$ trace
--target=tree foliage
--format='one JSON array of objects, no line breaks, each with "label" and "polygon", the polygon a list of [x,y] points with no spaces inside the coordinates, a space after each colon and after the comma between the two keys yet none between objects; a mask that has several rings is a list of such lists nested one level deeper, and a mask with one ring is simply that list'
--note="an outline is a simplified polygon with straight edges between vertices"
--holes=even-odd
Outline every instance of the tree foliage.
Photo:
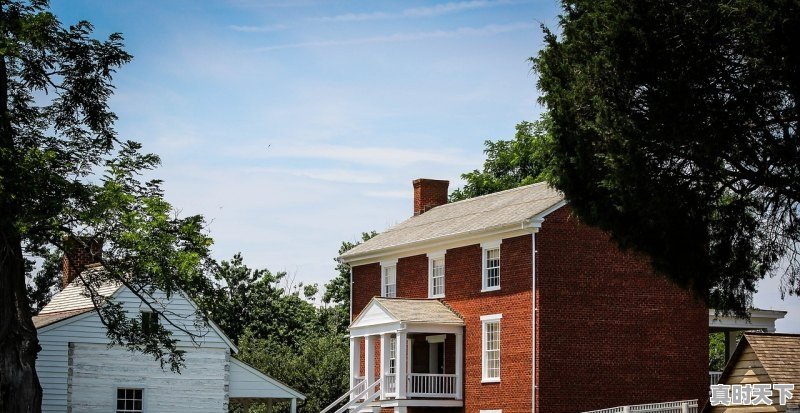
[{"label": "tree foliage", "polygon": [[65,28],[48,9],[47,0],[0,0],[0,412],[32,412],[40,410],[41,391],[34,365],[39,348],[30,312],[47,299],[53,268],[45,266],[40,285],[39,303],[29,303],[26,276],[33,277],[30,261],[42,259],[52,264],[51,257],[68,252],[65,240],[76,240],[81,243],[103,242],[105,246],[101,261],[106,269],[81,278],[88,294],[93,299],[112,343],[143,351],[176,370],[182,365],[182,355],[165,326],[144,333],[140,318],[129,318],[118,304],[97,294],[98,287],[110,281],[121,283],[144,299],[158,291],[171,295],[180,290],[193,294],[210,286],[204,275],[211,240],[203,232],[204,222],[201,216],[180,217],[164,199],[160,180],[142,180],[141,175],[159,165],[159,157],[141,152],[139,143],[120,139],[114,129],[115,116],[107,103],[114,90],[112,82],[116,70],[132,59],[124,50],[122,36],[116,33],[101,41],[93,38],[93,25],[84,21]]},{"label": "tree foliage", "polygon": [[580,0],[564,2],[558,33],[545,30],[546,47],[532,60],[551,122],[549,129],[553,137],[553,184],[565,193],[575,213],[584,221],[609,231],[620,246],[649,254],[655,267],[680,285],[692,289],[716,309],[746,315],[759,279],[783,268],[782,293],[800,294],[797,243],[800,239],[800,154],[797,99],[800,89],[800,3],[790,0],[676,1]]},{"label": "tree foliage", "polygon": [[[348,326],[350,322],[350,294],[351,290],[350,277],[350,266],[341,262],[335,258],[337,275],[325,285],[325,290],[323,296],[323,303],[332,306],[327,312],[328,316],[334,319],[331,321],[337,326],[337,330],[342,334],[346,334]],[[361,233],[361,240],[356,242],[343,241],[338,252],[341,255],[363,242],[365,242],[378,234],[375,230]]]},{"label": "tree foliage", "polygon": [[539,120],[534,122],[523,121],[516,125],[516,133],[513,139],[509,140],[485,141],[485,149],[486,159],[481,170],[475,170],[460,175],[466,182],[464,187],[454,190],[450,195],[451,202],[488,194],[525,185],[546,181],[550,175],[550,164],[551,138],[547,131],[548,119],[546,116]]},{"label": "tree foliage", "polygon": [[241,254],[237,254],[229,261],[224,261],[213,271],[215,279],[215,288],[207,294],[198,298],[199,305],[205,309],[209,317],[236,343],[247,329],[251,338],[269,338],[274,341],[297,349],[317,322],[316,308],[306,299],[300,296],[299,291],[303,287],[295,288],[281,286],[287,276],[285,272],[273,273],[266,269],[252,269],[245,265]]}]

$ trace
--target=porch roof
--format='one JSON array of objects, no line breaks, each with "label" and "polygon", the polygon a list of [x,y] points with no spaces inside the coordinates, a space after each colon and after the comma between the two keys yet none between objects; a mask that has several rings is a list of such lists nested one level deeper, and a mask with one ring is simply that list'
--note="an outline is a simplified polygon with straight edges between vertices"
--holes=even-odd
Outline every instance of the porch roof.
[{"label": "porch roof", "polygon": [[750,320],[739,318],[732,315],[728,316],[720,314],[718,315],[714,309],[709,309],[709,332],[749,330],[765,330],[768,332],[776,332],[775,321],[784,318],[787,313],[786,311],[767,310],[754,308],[750,310]]},{"label": "porch roof", "polygon": [[412,323],[463,326],[464,322],[458,314],[443,302],[436,299],[418,299],[374,297],[350,326],[350,330],[371,326],[395,323]]}]

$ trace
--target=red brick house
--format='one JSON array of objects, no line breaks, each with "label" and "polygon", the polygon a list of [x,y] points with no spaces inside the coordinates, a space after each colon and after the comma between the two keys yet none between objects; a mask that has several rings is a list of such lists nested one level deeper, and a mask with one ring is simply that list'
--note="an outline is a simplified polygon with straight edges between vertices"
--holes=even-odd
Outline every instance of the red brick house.
[{"label": "red brick house", "polygon": [[536,184],[448,204],[448,181],[421,179],[414,181],[414,216],[340,256],[351,267],[352,297],[350,337],[352,399],[364,399],[370,411],[445,411],[474,413],[551,412],[577,412],[622,405],[692,399],[706,400],[708,393],[708,311],[705,305],[652,270],[646,258],[618,250],[605,233],[577,222],[562,195],[545,184]]}]

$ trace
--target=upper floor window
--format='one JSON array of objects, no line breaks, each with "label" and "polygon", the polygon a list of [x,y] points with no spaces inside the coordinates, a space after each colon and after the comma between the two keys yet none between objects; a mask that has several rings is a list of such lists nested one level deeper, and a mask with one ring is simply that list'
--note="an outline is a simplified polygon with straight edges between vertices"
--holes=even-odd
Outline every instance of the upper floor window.
[{"label": "upper floor window", "polygon": [[381,290],[381,296],[386,297],[396,297],[397,291],[397,278],[396,261],[391,261],[389,262],[382,262],[381,265],[382,269]]},{"label": "upper floor window", "polygon": [[428,254],[429,260],[429,298],[440,298],[445,296],[445,261],[444,252],[439,252],[441,253]]},{"label": "upper floor window", "polygon": [[142,333],[148,334],[155,333],[158,329],[160,323],[159,318],[159,314],[152,311],[148,310],[146,311],[142,311],[141,315],[142,323]]},{"label": "upper floor window", "polygon": [[116,413],[143,413],[143,389],[137,388],[117,388],[117,394]]},{"label": "upper floor window", "polygon": [[482,328],[482,382],[500,382],[500,322],[502,318],[502,314],[481,316]]},{"label": "upper floor window", "polygon": [[487,243],[482,243],[482,291],[491,291],[500,289],[500,241]]}]

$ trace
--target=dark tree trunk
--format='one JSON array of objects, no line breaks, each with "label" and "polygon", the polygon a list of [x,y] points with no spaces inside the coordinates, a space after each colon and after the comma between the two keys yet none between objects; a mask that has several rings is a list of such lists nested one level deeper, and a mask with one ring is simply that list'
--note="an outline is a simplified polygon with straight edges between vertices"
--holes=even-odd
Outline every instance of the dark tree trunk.
[{"label": "dark tree trunk", "polygon": [[16,167],[13,132],[9,112],[8,77],[5,56],[0,55],[0,192],[0,254],[0,413],[37,413],[41,411],[42,390],[35,369],[36,355],[40,349],[35,328],[33,324],[28,303],[23,260],[21,235],[15,224],[19,209],[13,195],[17,185],[22,185],[14,172]]},{"label": "dark tree trunk", "polygon": [[[42,391],[35,369],[36,355],[40,348],[28,306],[20,241],[13,228],[9,232],[7,222],[2,222],[0,230],[0,412],[6,413],[41,412]],[[8,221],[7,217],[2,217],[1,221]],[[5,215],[3,210],[0,214]]]}]

